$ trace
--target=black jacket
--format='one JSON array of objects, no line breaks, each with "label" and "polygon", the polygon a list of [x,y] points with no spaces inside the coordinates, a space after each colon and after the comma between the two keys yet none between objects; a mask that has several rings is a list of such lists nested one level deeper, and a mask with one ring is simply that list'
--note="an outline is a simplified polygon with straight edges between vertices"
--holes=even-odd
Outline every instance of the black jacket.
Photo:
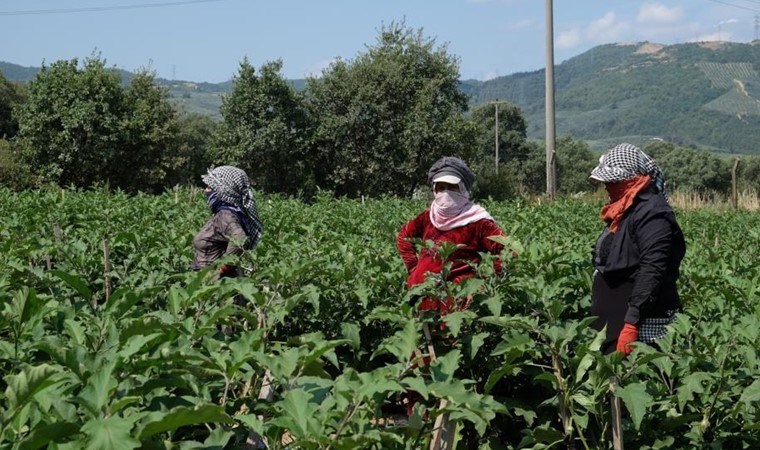
[{"label": "black jacket", "polygon": [[608,335],[616,337],[625,322],[637,325],[642,318],[657,317],[667,317],[669,312],[682,309],[676,286],[680,265],[686,250],[685,241],[672,209],[665,199],[655,191],[654,187],[650,187],[637,196],[619,224],[616,233],[609,233],[607,229],[602,233],[593,253],[594,266],[599,271],[595,274],[592,295],[592,314],[599,316],[597,327],[608,325]]}]

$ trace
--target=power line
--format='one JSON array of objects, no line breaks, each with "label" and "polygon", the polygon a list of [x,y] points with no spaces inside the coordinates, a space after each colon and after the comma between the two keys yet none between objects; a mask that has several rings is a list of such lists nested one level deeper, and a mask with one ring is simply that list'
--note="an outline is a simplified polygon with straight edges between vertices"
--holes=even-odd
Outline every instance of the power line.
[{"label": "power line", "polygon": [[746,6],[739,5],[719,0],[707,0],[709,1],[733,7],[750,11],[757,13],[760,13],[760,10]]},{"label": "power line", "polygon": [[21,11],[0,11],[0,16],[36,15],[57,14],[77,13],[86,12],[100,12],[118,10],[140,9],[149,8],[175,6],[194,4],[227,1],[225,0],[185,0],[181,1],[126,5],[119,5],[100,7],[70,8],[58,9],[29,10]]}]

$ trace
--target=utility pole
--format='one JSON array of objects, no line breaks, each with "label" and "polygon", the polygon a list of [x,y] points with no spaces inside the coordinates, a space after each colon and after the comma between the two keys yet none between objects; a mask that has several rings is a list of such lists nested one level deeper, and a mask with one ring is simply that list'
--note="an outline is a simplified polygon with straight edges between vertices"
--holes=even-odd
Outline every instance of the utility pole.
[{"label": "utility pole", "polygon": [[509,103],[505,101],[500,101],[497,97],[496,101],[488,102],[494,104],[495,108],[495,127],[494,131],[495,135],[494,151],[495,161],[495,173],[498,174],[499,168],[499,119],[498,115],[499,111],[498,104]]},{"label": "utility pole", "polygon": [[546,194],[551,199],[555,198],[556,188],[555,132],[554,89],[554,56],[553,33],[553,0],[546,0],[546,57],[545,80],[545,99],[546,121]]},{"label": "utility pole", "polygon": [[760,16],[759,14],[755,14],[754,21],[754,40],[759,40],[760,38]]},{"label": "utility pole", "polygon": [[499,103],[497,97],[495,104],[495,173],[498,174],[499,166],[499,130],[498,109]]}]

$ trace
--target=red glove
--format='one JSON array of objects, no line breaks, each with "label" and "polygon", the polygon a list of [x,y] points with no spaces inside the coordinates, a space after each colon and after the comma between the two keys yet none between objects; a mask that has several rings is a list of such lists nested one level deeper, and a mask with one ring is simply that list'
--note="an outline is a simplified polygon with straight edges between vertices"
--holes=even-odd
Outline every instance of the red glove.
[{"label": "red glove", "polygon": [[629,355],[633,351],[633,347],[630,344],[636,341],[639,333],[638,328],[634,325],[629,323],[625,323],[621,331],[617,341],[617,345],[616,350],[621,353],[625,356]]}]

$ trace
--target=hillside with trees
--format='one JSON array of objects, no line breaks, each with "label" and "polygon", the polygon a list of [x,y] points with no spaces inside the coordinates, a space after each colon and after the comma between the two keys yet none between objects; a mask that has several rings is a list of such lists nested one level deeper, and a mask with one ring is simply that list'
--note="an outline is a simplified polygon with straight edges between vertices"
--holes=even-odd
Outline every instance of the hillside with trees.
[{"label": "hillside with trees", "polygon": [[[513,84],[460,82],[458,58],[420,31],[395,23],[381,29],[376,41],[354,59],[336,62],[301,88],[282,76],[282,60],[266,62],[257,68],[244,58],[234,78],[226,84],[175,82],[169,85],[149,72],[128,73],[108,66],[99,55],[44,65],[26,84],[10,81],[0,74],[0,182],[17,189],[50,185],[83,188],[106,186],[132,192],[158,192],[178,184],[196,184],[209,165],[234,164],[248,170],[257,189],[309,199],[321,190],[348,197],[392,195],[408,196],[425,183],[425,170],[441,155],[465,157],[479,176],[473,190],[477,196],[497,199],[539,194],[545,190],[545,148],[541,140],[531,138],[543,124],[543,78],[534,73],[502,78]],[[558,192],[569,195],[596,189],[587,178],[598,157],[593,146],[607,147],[623,141],[638,144],[658,160],[672,187],[724,199],[731,184],[731,159],[680,139],[684,136],[728,137],[737,142],[758,132],[747,124],[756,119],[752,105],[759,86],[756,64],[739,61],[756,47],[744,45],[704,48],[697,45],[665,46],[603,46],[562,64],[558,79],[561,125],[556,147]],[[199,91],[222,100],[217,119],[195,112],[188,112],[175,96],[178,89]],[[742,156],[737,179],[740,190],[760,191],[760,156]],[[668,90],[680,80],[690,91],[680,97]],[[668,113],[652,109],[650,104],[682,111],[667,123]],[[664,131],[657,137],[647,136],[646,124]],[[694,117],[704,117],[702,127],[688,122]],[[498,133],[496,133],[496,104],[488,98],[498,99]],[[669,126],[681,133],[665,138]],[[696,114],[689,104],[702,104]],[[568,133],[568,123],[579,125]]]},{"label": "hillside with trees", "polygon": [[[646,42],[642,43],[602,45],[559,64],[555,72],[557,135],[570,135],[585,140],[597,151],[623,139],[643,146],[655,137],[684,146],[698,147],[725,153],[756,154],[760,152],[755,144],[760,136],[760,43],[745,44],[722,42],[692,43],[667,46]],[[527,137],[544,139],[544,79],[543,70],[500,77],[488,81],[458,80],[459,90],[469,97],[469,105],[473,108],[498,99],[508,101],[520,107],[527,119]],[[156,78],[155,83],[167,90],[169,99],[181,113],[205,115],[220,121],[222,97],[231,91],[233,82],[209,83]],[[29,82],[40,69],[0,62],[0,71],[11,81]],[[308,90],[307,80],[285,80],[298,92]],[[129,83],[134,74],[120,70],[124,84]]]},{"label": "hillside with trees", "polygon": [[[557,65],[555,74],[556,86],[557,132],[600,143],[600,148],[612,141],[629,140],[644,146],[653,137],[685,146],[695,146],[721,152],[752,154],[760,153],[756,144],[760,138],[760,41],[751,44],[721,42],[682,44],[667,46],[652,43],[612,44],[597,47]],[[521,73],[482,82],[467,81],[474,105],[498,99],[506,99],[520,106],[528,118],[528,137],[542,138],[544,133],[544,74],[540,71]]]}]

